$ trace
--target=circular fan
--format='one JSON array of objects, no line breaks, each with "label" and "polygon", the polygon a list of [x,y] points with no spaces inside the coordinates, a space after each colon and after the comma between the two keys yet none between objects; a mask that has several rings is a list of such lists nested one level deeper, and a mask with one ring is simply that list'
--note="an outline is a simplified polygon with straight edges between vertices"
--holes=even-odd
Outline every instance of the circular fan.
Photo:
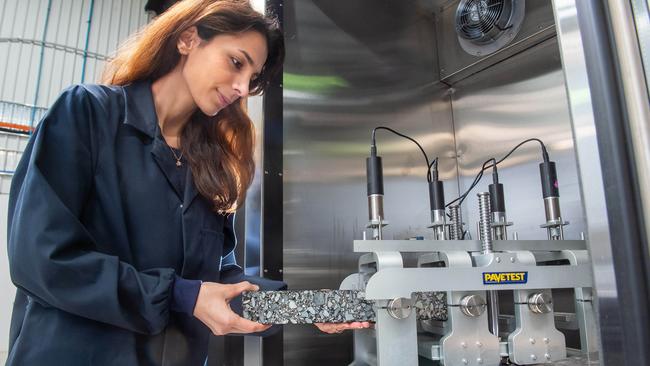
[{"label": "circular fan", "polygon": [[524,13],[525,0],[461,0],[456,11],[456,29],[461,45],[466,52],[479,56],[494,52],[512,40],[520,29]]}]

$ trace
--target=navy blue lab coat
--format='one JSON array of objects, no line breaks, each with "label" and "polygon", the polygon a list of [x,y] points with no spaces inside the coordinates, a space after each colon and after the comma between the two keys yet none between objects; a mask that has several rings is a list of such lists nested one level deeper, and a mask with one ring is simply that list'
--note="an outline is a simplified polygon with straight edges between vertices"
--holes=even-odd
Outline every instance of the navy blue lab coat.
[{"label": "navy blue lab coat", "polygon": [[266,289],[283,289],[284,283],[245,276],[234,260],[233,216],[215,214],[209,201],[198,194],[188,169],[184,192],[176,192],[160,160],[172,153],[160,137],[150,82],[140,82],[125,86],[78,85],[65,90],[48,112],[30,140],[12,181],[9,210],[8,247],[11,277],[18,290],[12,319],[10,349],[7,365],[199,365],[205,364],[210,330],[197,319],[188,314],[171,311],[170,306],[175,275],[188,279],[227,283],[249,280]]}]

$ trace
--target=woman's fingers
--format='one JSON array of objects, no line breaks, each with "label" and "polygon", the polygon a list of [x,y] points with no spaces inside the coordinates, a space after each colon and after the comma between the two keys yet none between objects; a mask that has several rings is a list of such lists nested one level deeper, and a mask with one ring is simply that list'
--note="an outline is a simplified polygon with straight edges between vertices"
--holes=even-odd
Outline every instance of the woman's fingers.
[{"label": "woman's fingers", "polygon": [[243,282],[231,285],[204,282],[201,286],[195,307],[194,316],[210,328],[215,335],[222,335],[230,333],[251,333],[260,332],[268,329],[271,325],[265,325],[247,320],[234,313],[228,304],[229,300],[237,296],[244,291],[257,291],[259,287],[248,282]]},{"label": "woman's fingers", "polygon": [[352,322],[350,323],[315,323],[316,327],[323,332],[332,334],[335,333],[340,333],[346,330],[353,329],[362,329],[371,327],[371,323],[367,322]]},{"label": "woman's fingers", "polygon": [[240,295],[243,291],[258,291],[259,287],[247,281],[242,282],[230,285],[226,285],[226,288],[224,294],[226,299],[229,300],[235,297]]},{"label": "woman's fingers", "polygon": [[235,317],[231,320],[229,333],[250,333],[261,332],[269,329],[272,325],[261,324],[256,322],[251,321],[235,315]]},{"label": "woman's fingers", "polygon": [[337,329],[335,324],[327,323],[315,323],[314,325],[321,331],[325,333],[337,333]]}]

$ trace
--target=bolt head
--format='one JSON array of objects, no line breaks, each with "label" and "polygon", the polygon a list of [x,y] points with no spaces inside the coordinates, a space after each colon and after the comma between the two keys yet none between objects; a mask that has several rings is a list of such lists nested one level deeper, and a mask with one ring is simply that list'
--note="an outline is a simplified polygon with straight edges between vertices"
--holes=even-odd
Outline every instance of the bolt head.
[{"label": "bolt head", "polygon": [[476,344],[477,347],[481,348],[482,347],[482,343],[479,341],[477,341]]},{"label": "bolt head", "polygon": [[551,355],[547,353],[546,352],[545,357],[547,360],[551,360]]},{"label": "bolt head", "polygon": [[476,361],[478,364],[483,364],[483,362],[482,358],[477,358]]},{"label": "bolt head", "polygon": [[462,359],[461,362],[466,365],[468,364],[468,360],[466,359]]},{"label": "bolt head", "polygon": [[537,356],[533,354],[531,354],[530,358],[532,358],[530,359],[534,361],[537,360]]},{"label": "bolt head", "polygon": [[549,338],[545,337],[543,340],[545,344],[549,344],[550,340]]},{"label": "bolt head", "polygon": [[535,344],[536,342],[534,338],[529,338],[529,342],[532,344]]},{"label": "bolt head", "polygon": [[461,347],[463,348],[467,348],[467,343],[465,342],[461,342]]},{"label": "bolt head", "polygon": [[500,263],[501,262],[501,258],[497,256],[495,259],[497,263]]},{"label": "bolt head", "polygon": [[515,258],[514,257],[510,257],[510,262],[513,263],[515,262]]}]

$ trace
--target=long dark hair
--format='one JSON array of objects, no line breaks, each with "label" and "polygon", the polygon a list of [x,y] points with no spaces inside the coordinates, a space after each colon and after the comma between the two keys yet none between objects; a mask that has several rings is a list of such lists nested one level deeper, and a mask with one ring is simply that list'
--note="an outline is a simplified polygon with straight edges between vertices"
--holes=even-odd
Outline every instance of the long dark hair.
[{"label": "long dark hair", "polygon": [[[123,85],[142,80],[156,80],[173,70],[180,60],[177,43],[182,32],[195,25],[201,40],[208,41],[218,34],[234,34],[255,31],[263,35],[267,42],[268,53],[266,62],[259,76],[250,83],[250,95],[258,95],[265,89],[281,68],[284,58],[284,41],[277,19],[271,15],[264,16],[253,9],[247,0],[183,0],[173,6],[129,39],[118,51],[115,57],[107,64],[101,82],[113,85]],[[181,136],[181,148],[188,160],[197,189],[201,195],[213,202],[215,211],[224,213],[233,211],[243,203],[247,189],[252,181],[254,173],[254,126],[245,111],[242,100],[223,109],[215,117],[210,117],[197,110],[183,129]]]}]

